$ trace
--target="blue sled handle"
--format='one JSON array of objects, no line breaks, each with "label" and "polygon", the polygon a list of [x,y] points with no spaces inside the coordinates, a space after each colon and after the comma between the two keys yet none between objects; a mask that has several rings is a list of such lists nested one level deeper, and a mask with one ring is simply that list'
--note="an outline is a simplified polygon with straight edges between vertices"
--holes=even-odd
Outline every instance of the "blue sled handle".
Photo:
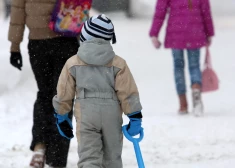
[{"label": "blue sled handle", "polygon": [[141,129],[139,138],[135,138],[129,135],[129,133],[127,131],[127,125],[124,125],[122,128],[123,133],[126,138],[133,143],[135,151],[137,161],[138,165],[139,168],[145,168],[145,167],[142,156],[140,148],[139,143],[143,138],[144,137],[143,128]]}]

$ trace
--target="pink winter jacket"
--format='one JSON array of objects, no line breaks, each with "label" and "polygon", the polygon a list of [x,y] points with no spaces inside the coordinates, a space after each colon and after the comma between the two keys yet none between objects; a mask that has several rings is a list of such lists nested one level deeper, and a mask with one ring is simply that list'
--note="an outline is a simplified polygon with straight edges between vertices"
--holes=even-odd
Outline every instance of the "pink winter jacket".
[{"label": "pink winter jacket", "polygon": [[194,49],[199,48],[206,45],[208,37],[212,36],[214,35],[214,31],[211,13],[210,8],[209,0],[157,0],[156,9],[152,25],[150,32],[150,37],[154,36],[158,37],[161,28],[165,18],[167,12],[169,11],[169,18],[168,20],[165,40],[165,48],[182,49]]}]

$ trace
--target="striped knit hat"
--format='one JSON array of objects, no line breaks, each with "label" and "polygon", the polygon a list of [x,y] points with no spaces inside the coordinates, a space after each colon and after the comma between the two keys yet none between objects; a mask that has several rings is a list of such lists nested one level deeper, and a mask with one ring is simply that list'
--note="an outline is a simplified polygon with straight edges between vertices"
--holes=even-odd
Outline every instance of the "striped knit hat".
[{"label": "striped knit hat", "polygon": [[84,23],[82,30],[81,29],[80,41],[83,42],[87,40],[90,40],[94,38],[100,38],[108,41],[112,40],[113,45],[115,42],[116,44],[116,38],[114,30],[114,26],[111,20],[108,18],[103,14],[95,16],[92,17]]}]

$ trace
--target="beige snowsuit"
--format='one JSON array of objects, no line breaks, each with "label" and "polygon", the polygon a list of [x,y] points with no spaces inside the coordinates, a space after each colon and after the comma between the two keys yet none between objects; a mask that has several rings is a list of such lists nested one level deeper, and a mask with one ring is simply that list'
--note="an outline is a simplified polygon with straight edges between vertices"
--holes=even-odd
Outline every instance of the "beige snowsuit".
[{"label": "beige snowsuit", "polygon": [[78,168],[122,168],[122,162],[121,158],[122,148],[122,141],[123,137],[121,128],[122,124],[122,112],[129,114],[133,112],[140,111],[142,108],[139,99],[139,94],[133,77],[125,61],[120,57],[116,56],[109,41],[107,41],[100,39],[95,39],[82,43],[79,49],[78,54],[70,58],[65,65],[61,73],[58,83],[57,90],[57,94],[53,99],[53,106],[59,114],[66,114],[71,110],[74,97],[75,99],[74,113],[77,123],[76,133],[78,144],[78,151],[79,157]]}]

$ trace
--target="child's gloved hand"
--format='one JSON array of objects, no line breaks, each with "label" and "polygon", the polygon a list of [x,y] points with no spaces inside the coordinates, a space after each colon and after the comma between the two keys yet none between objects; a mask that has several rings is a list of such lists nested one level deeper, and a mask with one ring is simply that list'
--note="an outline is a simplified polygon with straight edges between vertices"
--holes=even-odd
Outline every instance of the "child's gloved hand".
[{"label": "child's gloved hand", "polygon": [[62,134],[60,135],[68,139],[72,139],[74,137],[73,132],[72,122],[70,118],[69,120],[68,113],[64,115],[62,115],[55,113],[54,115],[56,118],[57,119],[56,124],[60,134]]},{"label": "child's gloved hand", "polygon": [[127,115],[130,120],[130,121],[127,127],[127,132],[130,134],[128,135],[134,136],[139,134],[142,128],[141,126],[142,120],[142,113],[139,111],[132,113],[128,115]]},{"label": "child's gloved hand", "polygon": [[161,43],[158,39],[157,37],[151,37],[152,42],[155,48],[159,49],[161,47]]}]

